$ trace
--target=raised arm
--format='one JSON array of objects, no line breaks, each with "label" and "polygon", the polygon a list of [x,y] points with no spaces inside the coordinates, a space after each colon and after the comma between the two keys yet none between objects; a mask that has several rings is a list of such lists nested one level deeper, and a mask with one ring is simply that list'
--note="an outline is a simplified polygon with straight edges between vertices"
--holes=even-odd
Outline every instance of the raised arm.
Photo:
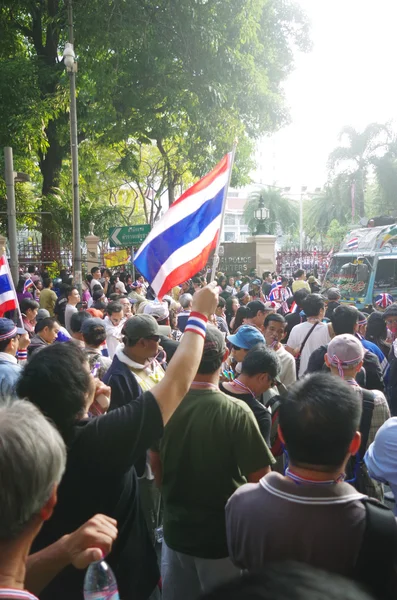
[{"label": "raised arm", "polygon": [[[202,355],[206,328],[194,327],[194,317],[193,312],[203,316],[205,320],[214,313],[218,302],[218,295],[215,289],[217,284],[213,282],[195,293],[193,299],[192,314],[188,321],[185,332],[162,381],[155,386],[151,391],[155,397],[161,411],[164,424],[166,424],[186,394],[196,374]],[[193,326],[189,329],[189,321]]]}]

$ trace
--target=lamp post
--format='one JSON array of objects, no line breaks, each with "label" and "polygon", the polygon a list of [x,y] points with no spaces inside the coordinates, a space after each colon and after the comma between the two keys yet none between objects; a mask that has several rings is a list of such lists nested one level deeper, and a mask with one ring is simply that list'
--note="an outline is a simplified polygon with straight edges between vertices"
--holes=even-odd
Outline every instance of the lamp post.
[{"label": "lamp post", "polygon": [[69,41],[66,43],[63,55],[65,67],[69,75],[70,87],[70,132],[72,171],[73,205],[73,265],[74,283],[81,294],[82,276],[81,241],[79,189],[78,143],[77,126],[76,91],[76,80],[77,64],[75,60],[75,55],[73,43],[73,23],[72,0],[68,0],[68,9]]},{"label": "lamp post", "polygon": [[5,172],[5,177],[7,193],[7,215],[8,235],[10,254],[10,269],[15,286],[18,282],[19,276],[18,250],[17,237],[16,207],[15,202],[15,189],[14,184],[17,182],[27,182],[31,180],[28,175],[24,173],[14,171],[13,162],[13,152],[11,147],[5,147],[4,150]]},{"label": "lamp post", "polygon": [[254,212],[254,216],[258,222],[255,236],[256,235],[267,235],[267,231],[265,226],[265,222],[269,217],[269,209],[265,207],[264,202],[262,195],[260,196],[258,207]]}]

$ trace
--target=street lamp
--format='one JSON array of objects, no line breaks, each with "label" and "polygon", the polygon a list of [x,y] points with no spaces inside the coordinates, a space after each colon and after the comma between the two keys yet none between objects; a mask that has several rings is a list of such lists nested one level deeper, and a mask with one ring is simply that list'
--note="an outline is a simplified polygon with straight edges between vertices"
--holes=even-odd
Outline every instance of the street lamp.
[{"label": "street lamp", "polygon": [[269,209],[265,207],[264,202],[262,195],[260,197],[258,207],[254,212],[254,215],[257,221],[258,221],[256,233],[255,235],[265,235],[268,233],[265,226],[265,222],[269,217]]},{"label": "street lamp", "polygon": [[78,141],[77,128],[76,89],[76,80],[77,64],[75,60],[75,55],[73,41],[73,25],[72,0],[68,1],[68,9],[69,41],[66,43],[63,55],[64,63],[69,76],[70,86],[70,131],[71,153],[72,164],[73,214],[73,265],[74,283],[81,294],[82,276],[81,239],[80,214],[79,189]]}]

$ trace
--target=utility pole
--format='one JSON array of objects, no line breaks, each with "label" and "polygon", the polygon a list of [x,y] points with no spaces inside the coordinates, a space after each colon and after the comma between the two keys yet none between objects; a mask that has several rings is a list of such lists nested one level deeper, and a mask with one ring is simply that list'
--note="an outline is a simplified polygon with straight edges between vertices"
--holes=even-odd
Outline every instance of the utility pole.
[{"label": "utility pole", "polygon": [[68,0],[68,16],[69,42],[66,44],[63,56],[65,65],[69,75],[70,85],[70,132],[72,171],[73,205],[73,265],[74,283],[81,294],[82,280],[81,236],[80,215],[79,186],[78,144],[77,123],[76,92],[76,80],[77,64],[75,60],[74,46],[73,15],[72,0]]},{"label": "utility pole", "polygon": [[15,199],[15,175],[13,165],[13,152],[11,147],[4,147],[5,171],[5,176],[7,195],[7,213],[8,237],[10,252],[10,269],[15,286],[18,282],[19,276],[18,254],[17,235],[16,210]]}]

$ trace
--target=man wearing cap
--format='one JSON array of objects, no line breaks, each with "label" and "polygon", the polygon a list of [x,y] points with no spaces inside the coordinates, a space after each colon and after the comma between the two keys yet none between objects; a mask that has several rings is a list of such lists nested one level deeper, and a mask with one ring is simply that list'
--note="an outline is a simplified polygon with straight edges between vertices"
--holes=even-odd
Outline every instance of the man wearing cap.
[{"label": "man wearing cap", "polygon": [[164,377],[164,371],[154,358],[158,355],[160,335],[159,327],[155,319],[149,315],[135,315],[134,317],[126,321],[121,332],[123,345],[118,346],[112,364],[105,376],[104,382],[112,388],[110,410],[120,407],[129,402],[132,398],[137,397],[144,391],[148,391]]},{"label": "man wearing cap", "polygon": [[253,300],[247,304],[248,312],[245,323],[257,327],[263,334],[263,330],[264,322],[266,317],[269,312],[275,312],[275,307],[270,306],[271,302],[267,307],[261,300]]},{"label": "man wearing cap", "polygon": [[83,321],[81,328],[81,332],[85,346],[84,351],[88,358],[89,365],[94,376],[99,378],[102,381],[106,373],[112,364],[112,360],[109,357],[103,356],[101,348],[106,339],[106,329],[103,320],[98,318],[90,318]]},{"label": "man wearing cap", "polygon": [[22,328],[17,328],[15,324],[12,320],[4,318],[0,318],[0,401],[3,401],[9,397],[14,395],[16,384],[21,372],[23,363],[26,362],[27,354],[27,348],[30,342],[27,332]]},{"label": "man wearing cap", "polygon": [[[386,399],[383,393],[377,390],[369,391],[360,387],[354,378],[363,365],[364,349],[359,339],[352,335],[344,334],[334,337],[328,345],[325,361],[333,375],[341,377],[355,392],[359,394],[363,405],[363,414],[360,425],[360,431],[362,438],[362,447],[360,447],[358,460],[362,463],[366,451],[370,444],[374,441],[377,431],[390,416],[390,413]],[[353,483],[359,491],[377,499],[383,502],[383,486],[369,477],[366,467],[362,464],[361,469],[357,474],[357,481]],[[354,467],[351,474],[354,475]]]},{"label": "man wearing cap", "polygon": [[236,363],[236,372],[241,373],[241,364],[243,361],[249,350],[258,344],[265,344],[265,338],[258,328],[251,325],[243,324],[235,334],[227,336],[227,340],[231,346],[231,355]]},{"label": "man wearing cap", "polygon": [[136,310],[137,310],[140,304],[145,301],[144,288],[141,282],[136,281],[131,284],[131,290],[132,290],[128,295],[128,297],[134,300],[135,300],[135,306]]},{"label": "man wearing cap", "polygon": [[238,576],[239,570],[232,565],[227,551],[224,508],[227,500],[240,485],[247,481],[258,481],[263,474],[268,472],[274,460],[259,431],[253,414],[245,402],[230,397],[220,391],[218,385],[221,366],[228,355],[223,334],[215,327],[208,324],[201,362],[191,388],[167,425],[160,443],[159,453],[152,454],[156,479],[161,485],[164,504],[164,539],[162,549],[162,568],[163,600],[184,600],[188,598],[196,598],[218,584]]},{"label": "man wearing cap", "polygon": [[[377,389],[381,391],[385,389],[381,367],[377,356],[370,351],[365,351],[364,356],[363,365],[364,369],[358,373],[357,378],[358,383],[363,387],[370,390]],[[340,335],[345,334],[356,335],[357,331],[359,314],[356,307],[347,305],[341,305],[334,310],[331,319],[332,328],[335,335]],[[312,373],[324,369],[324,358],[327,350],[327,346],[325,343],[311,353],[307,367],[306,373]]]},{"label": "man wearing cap", "polygon": [[240,306],[246,306],[250,301],[250,296],[248,292],[246,291],[240,290],[237,295],[237,299],[239,300]]},{"label": "man wearing cap", "polygon": [[331,320],[332,315],[334,310],[339,306],[340,306],[340,302],[339,301],[341,297],[341,294],[338,288],[332,287],[334,288],[329,288],[326,293],[328,298],[327,309],[324,317]]},{"label": "man wearing cap", "polygon": [[249,293],[253,301],[257,300],[261,301],[265,300],[265,297],[261,289],[261,280],[257,278],[251,282],[251,283],[249,287]]},{"label": "man wearing cap", "polygon": [[279,374],[280,365],[276,355],[263,344],[258,344],[248,351],[242,363],[241,372],[235,380],[223,382],[219,384],[220,390],[228,395],[246,402],[252,411],[256,419],[260,431],[266,443],[270,446],[270,435],[272,424],[272,417],[270,412],[259,399],[267,391],[273,386],[275,381]]},{"label": "man wearing cap", "polygon": [[[124,345],[120,345],[116,352],[111,365],[103,379],[104,383],[112,388],[109,411],[120,407],[137,398],[144,392],[149,391],[164,378],[165,372],[156,359],[159,351],[160,332],[158,323],[152,315],[144,314],[135,316],[125,322],[122,331],[122,340]],[[140,492],[144,512],[149,531],[154,542],[154,530],[157,524],[156,518],[159,501],[159,496],[154,487],[154,480],[149,463],[144,455],[137,466],[137,472],[141,479]]]}]

